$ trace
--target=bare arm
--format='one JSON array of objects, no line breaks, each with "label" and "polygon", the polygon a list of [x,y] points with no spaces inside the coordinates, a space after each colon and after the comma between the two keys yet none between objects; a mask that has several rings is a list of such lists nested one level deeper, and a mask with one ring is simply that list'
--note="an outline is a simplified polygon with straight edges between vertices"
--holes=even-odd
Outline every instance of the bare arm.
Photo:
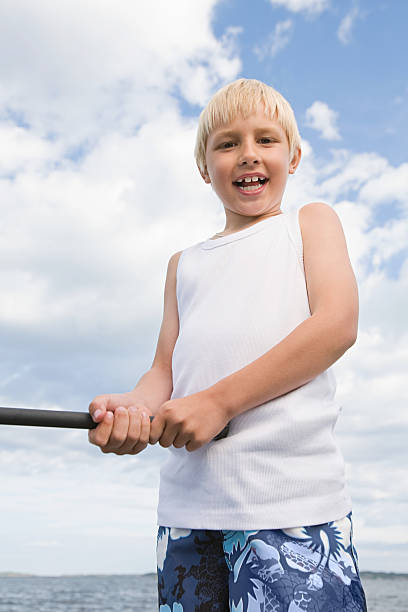
[{"label": "bare arm", "polygon": [[222,379],[205,391],[212,400],[223,407],[231,418],[249,409],[288,392],[308,382],[336,362],[356,340],[358,324],[358,292],[356,280],[350,262],[343,230],[339,218],[332,208],[322,203],[314,203],[301,208],[300,219],[304,250],[304,266],[311,316],[300,324],[285,338],[262,356],[231,375]]},{"label": "bare arm", "polygon": [[135,388],[134,391],[144,397],[150,406],[153,415],[156,413],[161,404],[170,399],[173,388],[172,373],[172,357],[174,349],[179,333],[179,320],[176,291],[177,283],[177,270],[181,252],[177,252],[169,260],[164,292],[164,297],[163,318],[158,340],[155,356],[150,370],[140,379]]}]

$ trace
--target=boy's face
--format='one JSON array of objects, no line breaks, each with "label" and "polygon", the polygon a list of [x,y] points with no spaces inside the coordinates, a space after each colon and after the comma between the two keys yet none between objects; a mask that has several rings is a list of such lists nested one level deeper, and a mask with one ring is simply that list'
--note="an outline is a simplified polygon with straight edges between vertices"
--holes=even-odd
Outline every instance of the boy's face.
[{"label": "boy's face", "polygon": [[236,215],[247,217],[267,216],[280,210],[280,206],[288,175],[294,172],[300,160],[301,153],[299,148],[295,153],[292,160],[289,159],[289,145],[285,132],[276,119],[270,120],[260,107],[257,112],[244,119],[239,116],[230,123],[219,127],[212,131],[208,138],[206,152],[206,172],[201,174],[206,182],[211,183],[214,190],[223,202],[227,217],[232,221],[237,221]]}]

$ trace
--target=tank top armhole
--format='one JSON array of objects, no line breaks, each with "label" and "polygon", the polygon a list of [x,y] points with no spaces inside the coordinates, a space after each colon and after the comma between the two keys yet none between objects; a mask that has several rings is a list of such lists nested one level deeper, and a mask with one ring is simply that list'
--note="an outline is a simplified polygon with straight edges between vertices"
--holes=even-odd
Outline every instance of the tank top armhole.
[{"label": "tank top armhole", "polygon": [[182,271],[181,269],[182,261],[185,255],[186,249],[185,249],[183,250],[182,250],[179,258],[177,263],[176,278],[176,295],[178,307],[179,307],[180,301],[180,295],[181,279],[181,275]]},{"label": "tank top armhole", "polygon": [[291,241],[294,246],[297,256],[298,261],[300,265],[303,275],[304,273],[304,265],[303,248],[303,244],[300,225],[299,218],[299,214],[300,208],[293,210],[286,214],[288,231]]}]

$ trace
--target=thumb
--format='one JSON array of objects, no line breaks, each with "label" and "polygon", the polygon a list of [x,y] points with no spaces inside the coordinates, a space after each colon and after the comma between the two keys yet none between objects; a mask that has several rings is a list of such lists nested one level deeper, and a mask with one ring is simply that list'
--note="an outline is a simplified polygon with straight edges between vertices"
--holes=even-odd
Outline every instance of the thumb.
[{"label": "thumb", "polygon": [[160,438],[164,430],[165,422],[164,418],[160,415],[156,414],[153,419],[151,416],[151,425],[149,439],[149,444],[156,444]]},{"label": "thumb", "polygon": [[91,416],[94,422],[99,423],[103,420],[107,410],[107,403],[105,399],[99,398],[95,398],[90,404],[88,409]]}]

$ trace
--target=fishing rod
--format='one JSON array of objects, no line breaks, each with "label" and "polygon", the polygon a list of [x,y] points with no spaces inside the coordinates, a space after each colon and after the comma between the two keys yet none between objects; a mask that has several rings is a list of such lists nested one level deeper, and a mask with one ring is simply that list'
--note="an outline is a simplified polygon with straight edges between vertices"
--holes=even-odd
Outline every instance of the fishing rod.
[{"label": "fishing rod", "polygon": [[[99,423],[94,422],[90,414],[86,412],[64,411],[38,409],[22,408],[0,407],[0,425],[32,426],[39,427],[51,427],[81,429],[95,429]],[[212,440],[215,441],[225,438],[228,434],[229,427],[228,425]],[[154,417],[150,415],[150,422]]]}]

